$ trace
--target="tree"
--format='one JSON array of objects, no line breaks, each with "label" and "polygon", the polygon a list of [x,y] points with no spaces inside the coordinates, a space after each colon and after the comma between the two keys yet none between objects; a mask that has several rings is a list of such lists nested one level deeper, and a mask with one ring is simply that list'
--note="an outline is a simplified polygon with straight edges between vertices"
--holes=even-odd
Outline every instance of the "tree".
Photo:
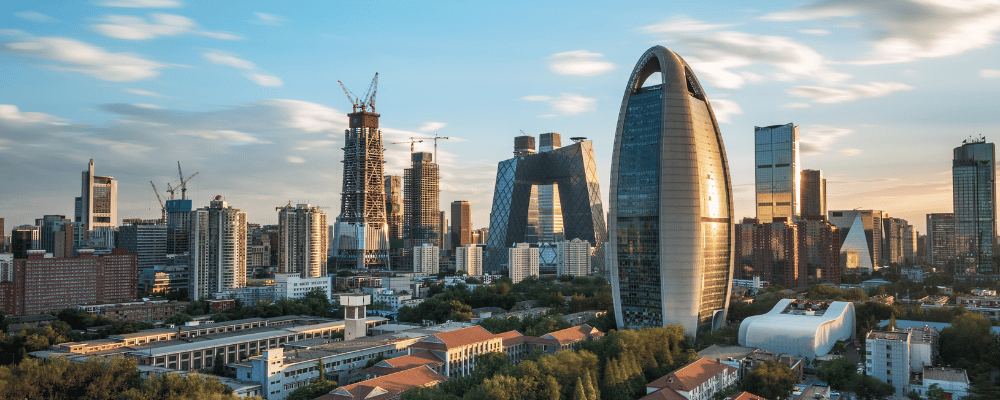
[{"label": "tree", "polygon": [[320,379],[308,385],[298,388],[291,392],[285,400],[311,400],[324,395],[337,388],[338,386],[337,382]]},{"label": "tree", "polygon": [[217,354],[214,360],[211,371],[212,374],[218,376],[225,376],[225,362],[224,357],[221,353]]},{"label": "tree", "polygon": [[867,375],[862,375],[857,378],[853,390],[860,399],[867,400],[875,400],[884,399],[895,393],[895,389],[893,386]]},{"label": "tree", "polygon": [[817,377],[822,380],[828,382],[831,388],[838,390],[845,390],[849,388],[857,375],[856,367],[852,361],[846,358],[841,357],[828,361],[822,363],[817,372]]},{"label": "tree", "polygon": [[927,400],[944,400],[945,396],[945,390],[936,384],[936,383],[931,385],[928,389],[926,394],[927,396]]},{"label": "tree", "polygon": [[179,313],[171,316],[164,321],[165,324],[179,326],[183,325],[187,322],[193,321],[194,319],[192,316],[184,313]]},{"label": "tree", "polygon": [[581,378],[577,378],[576,385],[571,400],[587,400],[587,396],[585,391],[583,387],[582,380]]},{"label": "tree", "polygon": [[787,366],[780,363],[770,361],[766,361],[746,373],[741,384],[741,390],[753,393],[764,398],[775,400],[787,399],[794,385],[798,381],[795,373]]},{"label": "tree", "polygon": [[364,368],[366,369],[371,367],[380,362],[389,358],[383,355],[380,355],[375,358],[369,360],[366,364]]},{"label": "tree", "polygon": [[971,313],[965,313],[955,317],[950,326],[941,330],[939,338],[940,348],[940,355],[945,363],[969,370],[974,368],[977,363],[987,363],[995,367],[1000,366],[1000,348],[991,330],[991,324],[989,320],[979,314]]}]

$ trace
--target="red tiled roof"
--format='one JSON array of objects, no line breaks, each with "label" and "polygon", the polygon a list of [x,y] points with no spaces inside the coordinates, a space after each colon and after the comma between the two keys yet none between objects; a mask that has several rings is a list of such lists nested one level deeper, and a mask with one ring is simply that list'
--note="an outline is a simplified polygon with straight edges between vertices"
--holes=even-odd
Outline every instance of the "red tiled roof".
[{"label": "red tiled roof", "polygon": [[511,331],[505,332],[497,335],[502,339],[502,346],[506,347],[523,343],[534,337],[526,336],[515,330]]},{"label": "red tiled roof", "polygon": [[[478,326],[475,326],[432,335],[443,343],[445,348],[449,349],[486,341],[499,337]],[[438,343],[428,342],[428,338],[416,343],[415,346],[424,347],[430,347],[437,348],[443,346],[433,346]]]},{"label": "red tiled roof", "polygon": [[384,375],[409,369],[417,366],[426,365],[433,367],[443,365],[444,361],[429,351],[421,351],[412,354],[384,360],[363,371],[373,374],[380,375]]},{"label": "red tiled roof", "polygon": [[665,389],[658,390],[638,399],[641,400],[689,400],[672,389],[668,388],[663,388]]},{"label": "red tiled roof", "polygon": [[646,385],[647,388],[654,388],[659,389],[668,387],[680,392],[688,392],[699,386],[710,378],[719,374],[725,371],[730,371],[727,373],[735,373],[736,369],[721,363],[704,358],[701,358]]},{"label": "red tiled roof", "polygon": [[420,366],[387,375],[337,388],[316,400],[384,400],[396,398],[404,391],[415,388],[435,385],[448,379],[448,377],[437,373],[425,366]]},{"label": "red tiled roof", "polygon": [[587,340],[594,337],[600,337],[604,335],[604,333],[588,325],[584,324],[579,326],[573,327],[550,333],[542,336],[541,339],[553,339],[557,341],[561,344],[569,344]]},{"label": "red tiled roof", "polygon": [[727,397],[726,400],[768,400],[764,398],[744,391],[738,394],[734,394]]}]

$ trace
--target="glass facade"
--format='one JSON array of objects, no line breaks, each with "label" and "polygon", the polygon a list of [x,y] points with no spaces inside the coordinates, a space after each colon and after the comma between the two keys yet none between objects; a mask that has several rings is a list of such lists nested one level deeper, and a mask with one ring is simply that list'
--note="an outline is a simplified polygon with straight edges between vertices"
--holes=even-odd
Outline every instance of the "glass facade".
[{"label": "glass facade", "polygon": [[996,270],[993,263],[996,229],[995,156],[994,144],[985,142],[985,138],[975,141],[967,142],[954,150],[953,169],[953,194],[955,225],[955,243],[957,260],[956,273],[995,274]]},{"label": "glass facade", "polygon": [[790,124],[762,127],[755,127],[755,155],[756,163],[755,182],[757,218],[760,223],[770,223],[776,218],[782,218],[791,223],[799,212],[800,180],[798,143],[799,135],[798,127]]}]

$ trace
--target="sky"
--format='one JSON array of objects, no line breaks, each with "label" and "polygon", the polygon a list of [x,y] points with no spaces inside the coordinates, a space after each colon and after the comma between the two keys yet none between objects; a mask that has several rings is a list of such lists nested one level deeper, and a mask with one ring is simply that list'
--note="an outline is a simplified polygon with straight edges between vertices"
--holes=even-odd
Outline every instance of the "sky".
[{"label": "sky", "polygon": [[[344,136],[350,104],[337,82],[361,96],[377,71],[379,76],[376,104],[386,150],[386,174],[401,175],[409,160],[408,137],[449,136],[438,142],[441,170],[441,209],[449,211],[452,200],[471,201],[474,227],[488,227],[497,162],[512,157],[514,135],[554,132],[593,139],[606,208],[611,157],[618,114],[628,77],[643,51],[657,44],[674,50],[691,65],[716,113],[729,159],[737,218],[753,217],[753,127],[793,122],[801,128],[801,168],[823,170],[828,182],[828,209],[878,209],[907,220],[923,232],[925,213],[951,212],[951,153],[965,138],[982,136],[994,143],[1000,122],[1000,0],[846,0],[741,2],[586,1],[540,2],[306,2],[143,0],[91,0],[87,1],[4,1],[0,6],[0,214],[9,226],[29,223],[45,214],[73,215],[73,198],[80,193],[80,173],[93,158],[98,173],[118,179],[119,218],[158,218],[160,209],[149,180],[162,191],[178,180],[176,167],[179,160],[186,174],[199,173],[187,186],[197,208],[220,194],[257,224],[277,223],[276,206],[302,202],[325,207],[332,218],[339,214]],[[433,151],[433,140],[415,144],[418,151]]]}]

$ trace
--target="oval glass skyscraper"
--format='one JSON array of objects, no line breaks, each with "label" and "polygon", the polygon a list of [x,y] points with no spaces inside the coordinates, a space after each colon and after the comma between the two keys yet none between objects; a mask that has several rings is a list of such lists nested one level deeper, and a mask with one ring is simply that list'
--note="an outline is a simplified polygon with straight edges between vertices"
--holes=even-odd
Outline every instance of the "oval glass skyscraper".
[{"label": "oval glass skyscraper", "polygon": [[[700,328],[720,328],[725,320],[732,276],[732,186],[721,134],[710,104],[691,69],[679,55],[661,46],[655,46],[645,52],[633,70],[625,91],[616,132],[611,175],[609,245],[616,319],[619,329],[681,325],[694,337]],[[641,86],[658,71],[662,80],[649,86]]]}]

